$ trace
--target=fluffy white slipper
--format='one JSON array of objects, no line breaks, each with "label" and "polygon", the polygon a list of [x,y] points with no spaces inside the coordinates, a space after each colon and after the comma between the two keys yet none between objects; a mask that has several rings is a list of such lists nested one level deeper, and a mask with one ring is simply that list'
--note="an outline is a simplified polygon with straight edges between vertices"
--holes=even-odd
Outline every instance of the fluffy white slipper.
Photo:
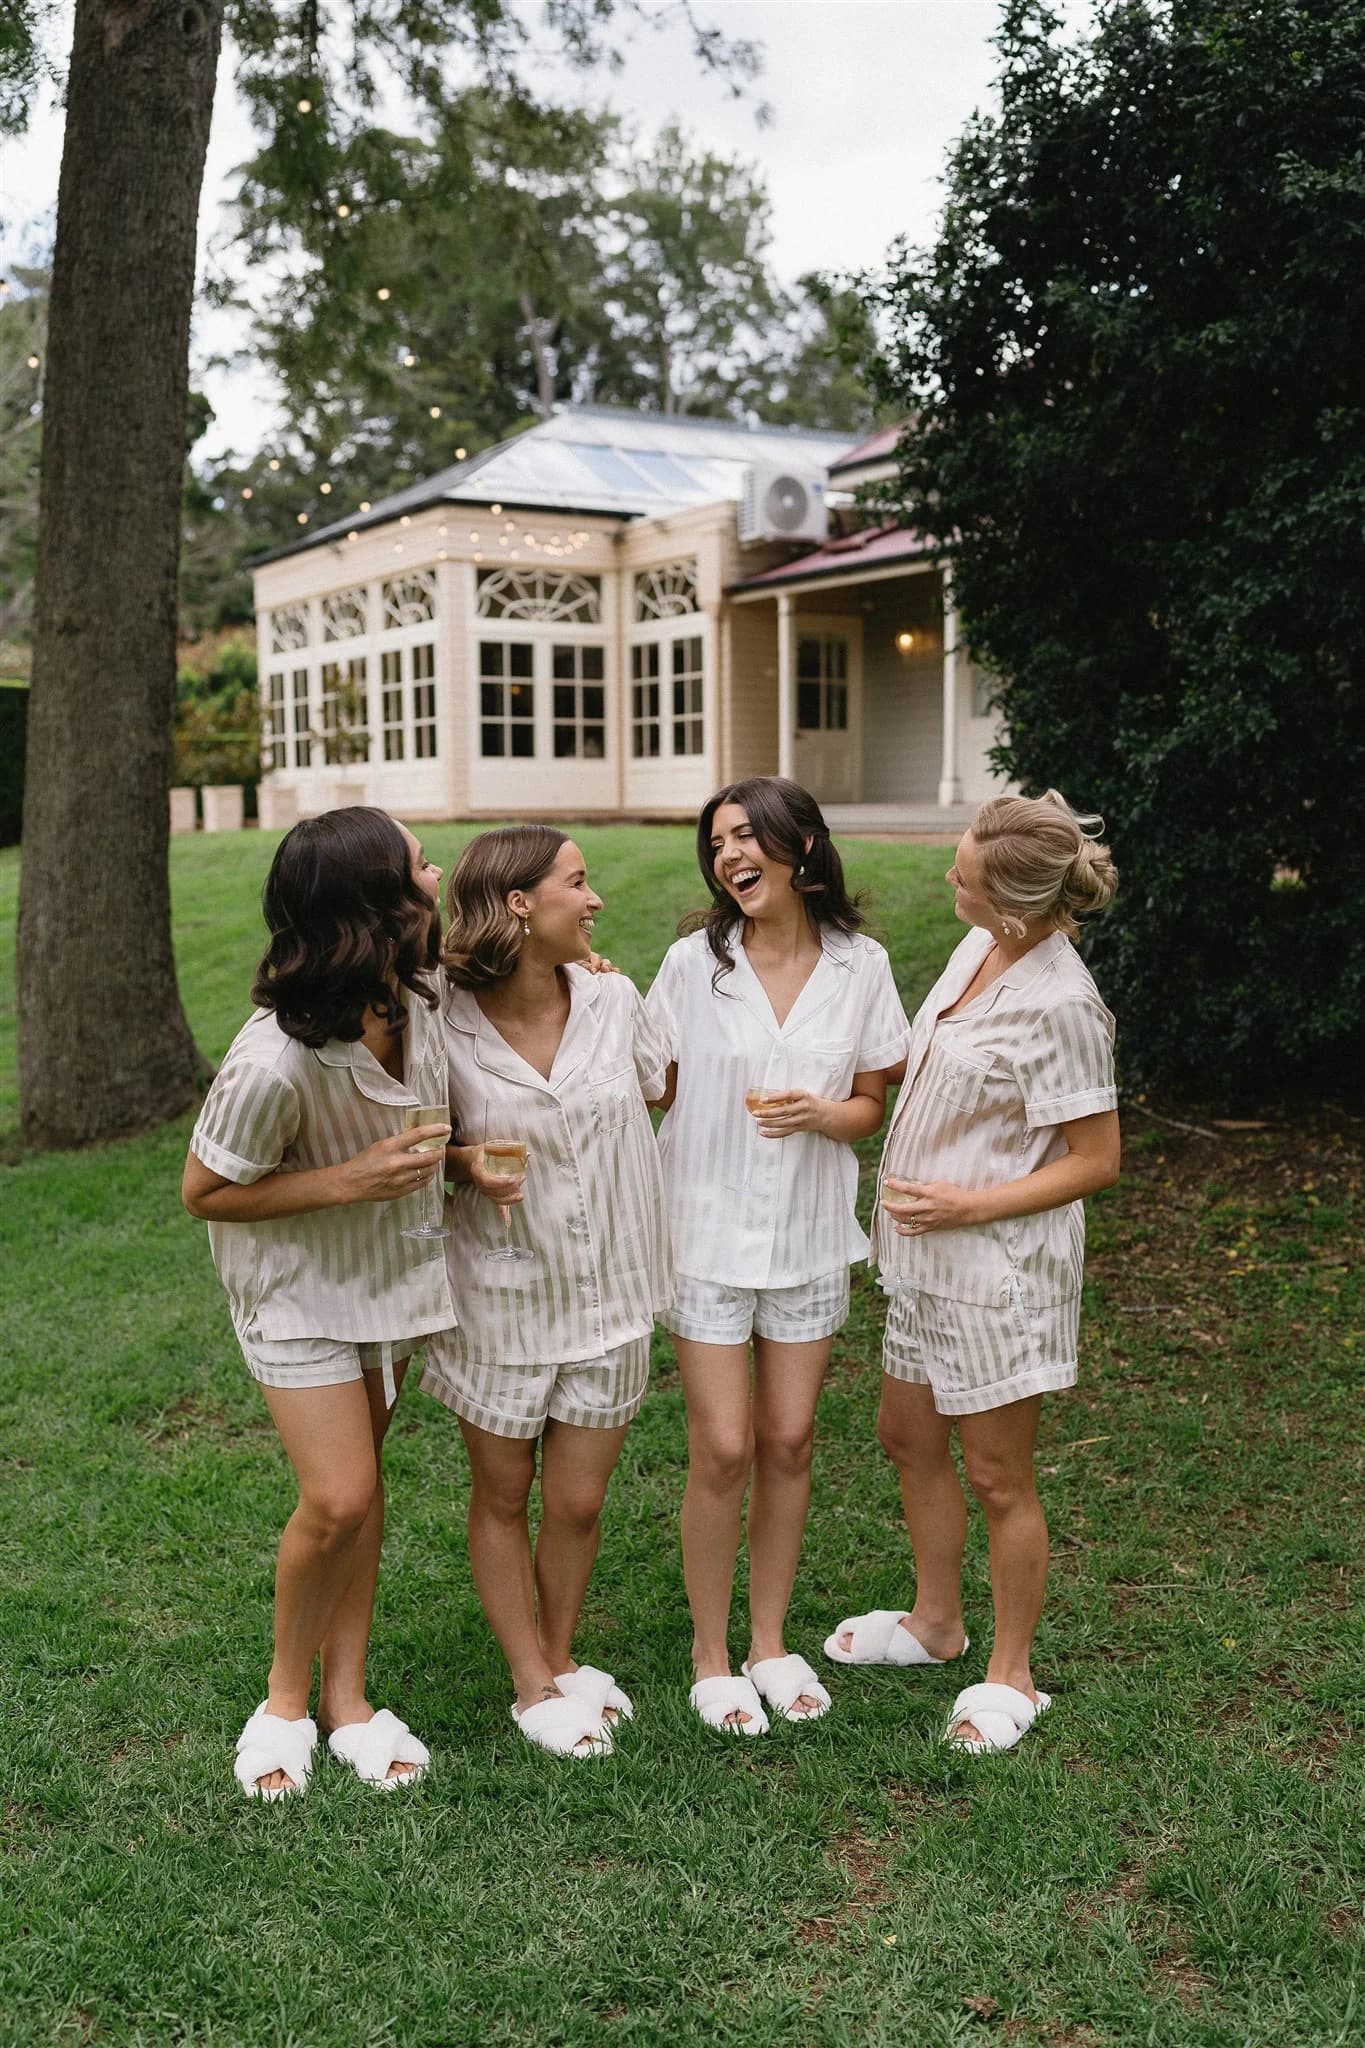
[{"label": "fluffy white slipper", "polygon": [[[748,1677],[722,1674],[697,1681],[690,1690],[689,1702],[706,1726],[728,1734],[755,1736],[768,1732],[769,1723],[753,1683]],[[747,1722],[728,1723],[728,1715],[742,1712],[751,1716]]]},{"label": "fluffy white slipper", "polygon": [[[610,1732],[586,1702],[575,1698],[554,1697],[539,1701],[521,1712],[513,1702],[511,1713],[521,1732],[532,1743],[554,1754],[579,1759],[613,1754],[613,1745]],[[590,1747],[579,1747],[586,1740]]]},{"label": "fluffy white slipper", "polygon": [[257,1781],[281,1769],[293,1780],[292,1792],[303,1794],[309,1781],[318,1734],[315,1722],[309,1717],[291,1721],[268,1713],[263,1702],[245,1725],[237,1741],[234,1773],[246,1796],[273,1802],[292,1795],[289,1787],[265,1789]]},{"label": "fluffy white slipper", "polygon": [[626,1720],[634,1719],[633,1704],[628,1695],[616,1683],[612,1675],[592,1666],[579,1666],[573,1671],[558,1675],[553,1681],[563,1695],[579,1699],[592,1708],[600,1720],[605,1720],[608,1710]]},{"label": "fluffy white slipper", "polygon": [[[328,1738],[328,1747],[333,1755],[350,1766],[360,1779],[379,1791],[391,1791],[416,1782],[424,1774],[430,1763],[429,1751],[404,1722],[386,1708],[376,1712],[369,1722],[346,1724],[332,1731]],[[411,1766],[411,1770],[401,1778],[387,1776],[392,1764]]]},{"label": "fluffy white slipper", "polygon": [[[742,1669],[766,1703],[789,1722],[801,1722],[821,1718],[831,1707],[831,1697],[807,1661],[797,1653],[743,1664]],[[795,1709],[795,1702],[805,1694],[819,1703],[813,1711]]]},{"label": "fluffy white slipper", "polygon": [[[943,1740],[950,1746],[965,1753],[977,1755],[1007,1750],[1015,1746],[1036,1720],[1051,1704],[1050,1696],[1040,1693],[1036,1703],[1018,1689],[1003,1684],[986,1682],[966,1687],[955,1699]],[[954,1732],[963,1721],[970,1721],[979,1733],[980,1741],[957,1736]]]},{"label": "fluffy white slipper", "polygon": [[[825,1641],[825,1654],[833,1661],[845,1664],[875,1664],[897,1666],[939,1666],[959,1659],[942,1659],[932,1656],[914,1635],[900,1625],[908,1616],[908,1610],[874,1610],[865,1614],[846,1618]],[[851,1647],[844,1649],[838,1638],[847,1632],[851,1633]],[[970,1649],[970,1640],[965,1638],[961,1657]]]}]

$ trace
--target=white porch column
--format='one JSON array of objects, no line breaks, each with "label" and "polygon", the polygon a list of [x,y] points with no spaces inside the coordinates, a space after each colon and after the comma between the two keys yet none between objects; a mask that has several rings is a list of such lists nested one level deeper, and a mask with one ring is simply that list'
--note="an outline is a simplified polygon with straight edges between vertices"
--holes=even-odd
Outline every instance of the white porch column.
[{"label": "white porch column", "polygon": [[958,767],[957,730],[958,681],[957,652],[957,618],[950,572],[943,571],[943,671],[942,760],[937,800],[940,807],[951,807],[962,802],[962,785]]},{"label": "white porch column", "polygon": [[778,619],[778,775],[795,780],[795,609],[793,595],[787,591],[777,595]]}]

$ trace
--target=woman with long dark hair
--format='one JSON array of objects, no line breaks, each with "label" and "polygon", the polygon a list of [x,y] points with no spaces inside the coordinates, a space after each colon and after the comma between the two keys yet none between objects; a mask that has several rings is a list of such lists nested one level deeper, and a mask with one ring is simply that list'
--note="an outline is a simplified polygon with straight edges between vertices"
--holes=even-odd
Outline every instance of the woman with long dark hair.
[{"label": "woman with long dark hair", "polygon": [[[757,1736],[768,1728],[763,1702],[790,1721],[814,1718],[829,1710],[829,1695],[804,1657],[787,1653],[784,1630],[809,1504],[815,1413],[835,1334],[848,1313],[850,1263],[869,1249],[853,1212],[858,1173],[852,1143],[875,1132],[885,1115],[886,1074],[904,1055],[909,1031],[883,947],[868,937],[819,807],[807,790],[784,778],[760,777],[726,786],[707,802],[698,821],[696,853],[712,903],[669,951],[647,999],[669,1042],[668,1114],[659,1133],[678,1281],[664,1321],[675,1337],[688,1412],[689,1466],[682,1521],[683,1563],[694,1631],[692,1704],[706,1725]],[[742,1674],[731,1672],[728,1627],[745,1489],[749,1488],[750,1636]]]},{"label": "woman with long dark hair", "polygon": [[[409,1355],[454,1318],[444,1259],[412,1232],[441,1162],[450,1124],[418,1113],[445,1104],[444,1052],[436,1013],[440,875],[412,834],[381,811],[354,806],[298,823],[278,846],[262,898],[271,939],[251,991],[258,1008],[231,1045],[192,1134],[181,1194],[190,1214],[208,1220],[210,1243],[248,1371],[258,1382],[298,1481],[298,1502],[280,1541],[276,1573],[274,1654],[265,1702],[249,1719],[237,1744],[236,1775],[246,1795],[274,1799],[306,1790],[320,1727],[333,1753],[379,1790],[419,1777],[429,1754],[401,1720],[367,1701],[365,1667],[383,1529],[381,1447]],[[321,1670],[316,1722],[309,1712],[315,1660]]]},{"label": "woman with long dark hair", "polygon": [[[450,1153],[455,1189],[450,1255],[460,1321],[430,1346],[421,1385],[456,1412],[470,1460],[469,1552],[479,1598],[511,1671],[513,1717],[525,1739],[564,1757],[583,1758],[611,1751],[614,1725],[633,1714],[631,1701],[609,1672],[576,1663],[572,1641],[599,1545],[601,1508],[631,1420],[645,1397],[654,1317],[671,1283],[658,1154],[645,1104],[662,1094],[665,1063],[661,1036],[629,979],[591,972],[593,923],[603,903],[589,885],[582,852],[566,835],[544,824],[483,832],[466,847],[451,877],[443,958],[449,987],[445,1018],[450,1104],[458,1141]],[[527,1508],[538,1465],[542,1516],[533,1550]]]}]

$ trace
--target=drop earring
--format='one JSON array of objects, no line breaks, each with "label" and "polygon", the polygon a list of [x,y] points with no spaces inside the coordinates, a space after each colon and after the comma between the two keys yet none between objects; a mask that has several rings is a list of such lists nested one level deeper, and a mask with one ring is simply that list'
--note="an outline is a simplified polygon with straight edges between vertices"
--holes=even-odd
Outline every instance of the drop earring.
[{"label": "drop earring", "polygon": [[529,918],[523,918],[522,925],[524,935],[529,937],[531,933],[531,928]]}]

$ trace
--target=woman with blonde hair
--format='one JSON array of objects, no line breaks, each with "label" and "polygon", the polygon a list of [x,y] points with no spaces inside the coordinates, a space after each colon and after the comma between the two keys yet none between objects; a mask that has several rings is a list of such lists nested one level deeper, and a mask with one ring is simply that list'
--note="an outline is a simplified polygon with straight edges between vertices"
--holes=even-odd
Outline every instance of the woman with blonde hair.
[{"label": "woman with blonde hair", "polygon": [[949,1449],[957,1425],[969,1484],[987,1516],[995,1635],[985,1681],[958,1693],[945,1739],[972,1754],[1012,1747],[1051,1702],[1032,1682],[1031,1649],[1043,1603],[1049,1555],[1047,1528],[1034,1480],[1034,1449],[1042,1394],[1074,1385],[1084,1248],[1083,1199],[1118,1180],[1120,1139],[1112,1055],[1114,1023],[1073,943],[1079,919],[1108,905],[1118,879],[1097,819],[1076,814],[1056,790],[1037,799],[1003,796],[980,805],[948,871],[957,916],[971,927],[915,1018],[902,1088],[883,1153],[873,1247],[889,1299],[878,1437],[897,1467],[916,1570],[913,1610],[878,1610],[843,1621],[825,1644],[835,1662],[933,1666],[957,1660],[968,1649],[960,1602],[967,1508]]},{"label": "woman with blonde hair", "polygon": [[[450,878],[443,962],[449,988],[444,1017],[454,1143],[448,1155],[456,1185],[448,1256],[459,1323],[429,1343],[421,1386],[456,1412],[471,1461],[469,1550],[478,1595],[512,1673],[514,1719],[525,1738],[559,1755],[582,1757],[611,1752],[613,1724],[634,1710],[610,1673],[575,1664],[571,1643],[600,1541],[600,1510],[630,1422],[645,1398],[653,1318],[669,1297],[671,1278],[658,1155],[645,1103],[663,1093],[666,1061],[662,1036],[626,976],[591,972],[593,923],[603,901],[589,886],[583,855],[567,835],[543,824],[486,831],[468,844]],[[534,1552],[527,1522],[538,1452],[542,1513]]]}]

